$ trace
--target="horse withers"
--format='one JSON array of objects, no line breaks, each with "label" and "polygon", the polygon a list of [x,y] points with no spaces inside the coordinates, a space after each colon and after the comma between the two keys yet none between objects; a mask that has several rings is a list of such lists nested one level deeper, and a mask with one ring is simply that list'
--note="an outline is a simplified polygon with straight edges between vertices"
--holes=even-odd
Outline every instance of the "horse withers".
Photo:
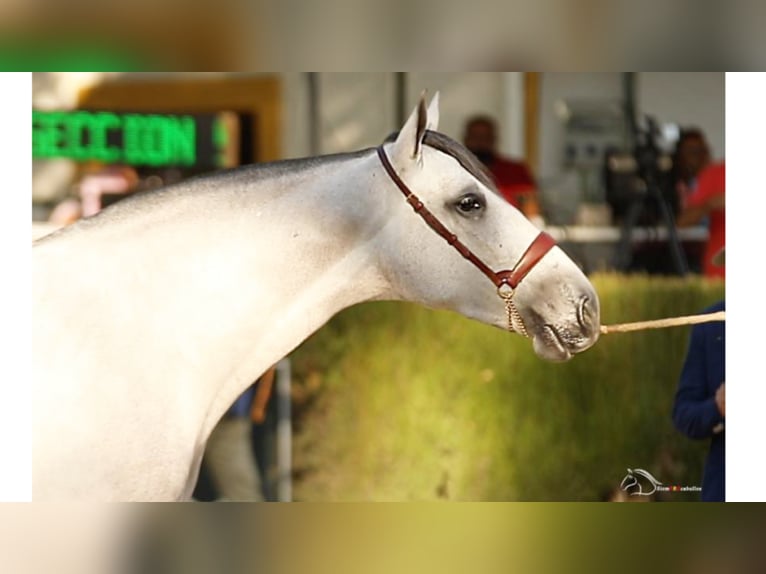
[{"label": "horse withers", "polygon": [[186,500],[192,493],[207,438],[221,416],[248,385],[346,306],[373,300],[401,300],[452,311],[500,328],[518,331],[530,338],[535,352],[544,359],[562,361],[594,344],[599,334],[599,302],[595,291],[580,269],[524,216],[500,197],[479,162],[461,145],[438,132],[438,93],[427,109],[422,99],[396,137],[379,149],[242,167],[196,178],[156,191],[134,196],[35,242],[33,249],[34,500]]}]

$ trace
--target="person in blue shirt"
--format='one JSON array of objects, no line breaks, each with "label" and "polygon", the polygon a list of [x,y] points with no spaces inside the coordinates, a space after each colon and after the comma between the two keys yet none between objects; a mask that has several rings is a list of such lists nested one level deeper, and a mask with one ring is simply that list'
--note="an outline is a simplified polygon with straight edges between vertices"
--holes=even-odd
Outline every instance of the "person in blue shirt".
[{"label": "person in blue shirt", "polygon": [[[703,472],[701,501],[725,501],[725,321],[717,321],[693,326],[686,356],[674,400],[672,416],[675,427],[681,432],[692,439],[711,439],[710,447]],[[725,310],[725,301],[722,300],[706,309],[710,313]],[[723,265],[724,253],[723,249],[713,258],[717,265]]]}]

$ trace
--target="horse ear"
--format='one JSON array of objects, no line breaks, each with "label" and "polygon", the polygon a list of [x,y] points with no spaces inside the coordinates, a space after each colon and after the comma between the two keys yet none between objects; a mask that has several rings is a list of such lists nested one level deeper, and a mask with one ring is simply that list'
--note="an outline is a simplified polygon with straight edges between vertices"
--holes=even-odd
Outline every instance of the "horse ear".
[{"label": "horse ear", "polygon": [[423,139],[428,125],[428,119],[425,101],[425,90],[420,97],[419,103],[413,111],[401,130],[395,142],[396,155],[402,158],[414,159],[419,157],[421,153]]},{"label": "horse ear", "polygon": [[439,110],[440,92],[437,91],[431,101],[428,107],[427,116],[427,129],[433,131],[438,131],[439,117]]}]

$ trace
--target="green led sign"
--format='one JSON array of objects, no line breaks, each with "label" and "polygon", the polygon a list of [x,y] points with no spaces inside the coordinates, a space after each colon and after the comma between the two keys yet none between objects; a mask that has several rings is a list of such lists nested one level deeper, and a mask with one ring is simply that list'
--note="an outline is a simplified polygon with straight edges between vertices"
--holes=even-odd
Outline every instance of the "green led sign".
[{"label": "green led sign", "polygon": [[174,166],[184,167],[197,166],[213,167],[222,164],[221,159],[227,138],[221,136],[222,129],[218,122],[215,114],[201,115],[185,115],[118,113],[102,111],[79,111],[67,112],[34,110],[33,115],[33,158],[67,158],[78,161],[96,161],[149,167]]}]

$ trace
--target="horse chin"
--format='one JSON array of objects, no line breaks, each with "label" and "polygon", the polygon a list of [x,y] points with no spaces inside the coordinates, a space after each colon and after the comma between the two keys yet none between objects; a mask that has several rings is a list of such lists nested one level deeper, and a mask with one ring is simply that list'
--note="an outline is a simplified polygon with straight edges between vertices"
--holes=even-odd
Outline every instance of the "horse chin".
[{"label": "horse chin", "polygon": [[572,358],[573,354],[563,343],[554,329],[546,325],[533,335],[533,346],[535,353],[541,358],[553,362],[562,362],[567,361]]}]

